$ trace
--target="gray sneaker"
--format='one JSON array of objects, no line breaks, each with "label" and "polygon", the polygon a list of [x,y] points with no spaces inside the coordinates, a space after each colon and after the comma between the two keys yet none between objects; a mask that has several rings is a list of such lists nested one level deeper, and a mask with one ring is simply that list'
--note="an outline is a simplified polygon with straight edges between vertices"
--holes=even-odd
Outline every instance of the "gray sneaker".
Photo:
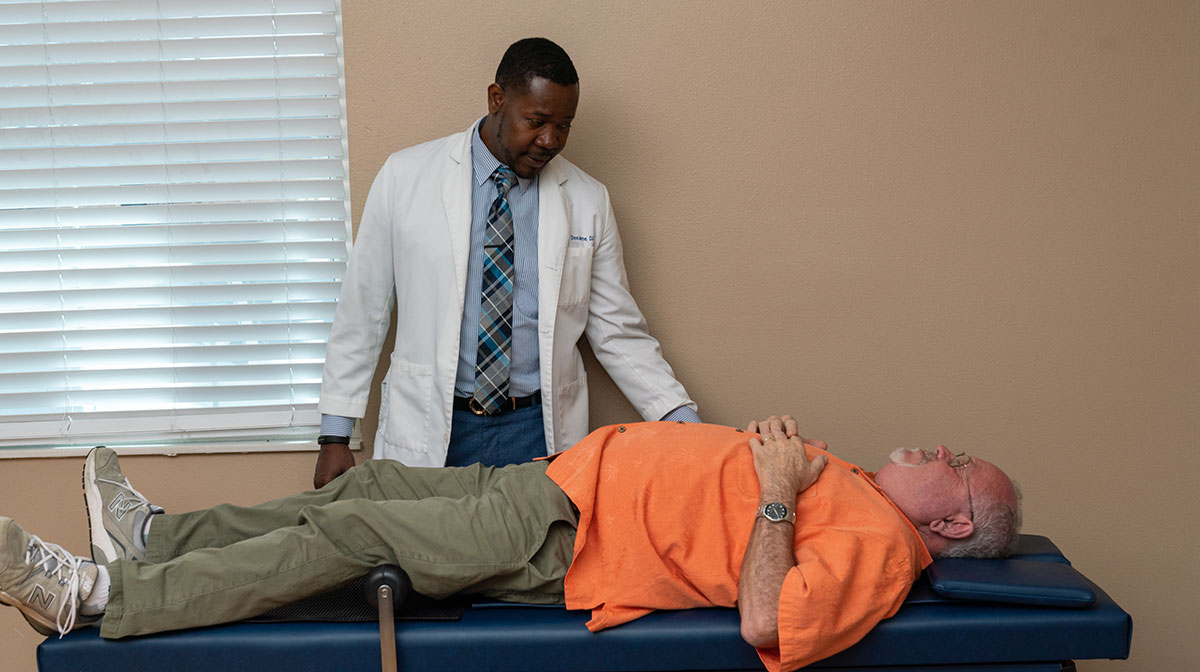
[{"label": "gray sneaker", "polygon": [[51,635],[57,632],[61,636],[74,629],[100,620],[100,615],[84,616],[78,610],[82,600],[91,593],[98,575],[97,566],[84,558],[71,555],[57,545],[44,542],[39,538],[26,532],[10,518],[0,517],[0,603],[16,607],[30,624],[42,635]]},{"label": "gray sneaker", "polygon": [[122,473],[116,452],[100,445],[90,451],[85,462],[83,481],[93,560],[99,564],[107,564],[120,559],[143,560],[146,552],[143,531],[146,520],[150,515],[164,512],[162,508],[149,503],[143,495],[131,487],[127,478]]}]

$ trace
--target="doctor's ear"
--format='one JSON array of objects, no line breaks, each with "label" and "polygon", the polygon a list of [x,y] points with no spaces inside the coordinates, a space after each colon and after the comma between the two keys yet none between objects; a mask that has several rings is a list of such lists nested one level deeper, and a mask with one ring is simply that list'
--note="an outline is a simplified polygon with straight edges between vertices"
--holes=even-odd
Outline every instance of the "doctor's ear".
[{"label": "doctor's ear", "polygon": [[499,84],[493,83],[488,86],[487,93],[488,110],[489,114],[494,115],[498,113],[503,106],[505,98],[505,93],[503,89]]},{"label": "doctor's ear", "polygon": [[969,516],[960,513],[949,517],[932,521],[929,525],[931,531],[945,538],[957,540],[966,538],[972,535],[974,531],[974,525]]}]

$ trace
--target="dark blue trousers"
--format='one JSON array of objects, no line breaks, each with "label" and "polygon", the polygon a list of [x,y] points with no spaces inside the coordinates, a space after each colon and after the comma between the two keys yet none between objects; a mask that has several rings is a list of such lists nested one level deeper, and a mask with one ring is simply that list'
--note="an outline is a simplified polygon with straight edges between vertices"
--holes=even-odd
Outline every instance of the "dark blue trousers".
[{"label": "dark blue trousers", "polygon": [[541,404],[495,416],[481,416],[465,410],[453,410],[451,434],[445,466],[464,466],[478,462],[488,466],[501,466],[523,462],[546,456],[546,449]]}]

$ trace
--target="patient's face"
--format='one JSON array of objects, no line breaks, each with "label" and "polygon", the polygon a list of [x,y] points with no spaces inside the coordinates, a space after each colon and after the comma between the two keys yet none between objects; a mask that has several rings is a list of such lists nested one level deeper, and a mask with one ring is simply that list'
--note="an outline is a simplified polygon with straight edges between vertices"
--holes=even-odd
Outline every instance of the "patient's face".
[{"label": "patient's face", "polygon": [[[907,516],[919,525],[962,512],[968,512],[970,508],[966,479],[948,464],[955,455],[944,446],[938,446],[936,450],[910,449],[898,449],[889,454],[889,462],[876,472],[876,482]],[[977,471],[981,465],[993,466],[980,459],[973,457],[971,463],[960,469]],[[966,478],[976,476],[972,472]]]},{"label": "patient's face", "polygon": [[972,507],[968,499],[968,480],[970,484],[969,494],[974,500],[974,510],[979,511],[982,500],[1002,500],[1015,507],[1016,498],[1010,480],[1002,470],[988,461],[972,456],[969,464],[957,469],[948,464],[956,455],[944,446],[938,446],[936,450],[898,449],[889,455],[889,462],[876,473],[876,482],[901,510],[919,527],[935,520],[947,518],[959,514],[966,515]]}]

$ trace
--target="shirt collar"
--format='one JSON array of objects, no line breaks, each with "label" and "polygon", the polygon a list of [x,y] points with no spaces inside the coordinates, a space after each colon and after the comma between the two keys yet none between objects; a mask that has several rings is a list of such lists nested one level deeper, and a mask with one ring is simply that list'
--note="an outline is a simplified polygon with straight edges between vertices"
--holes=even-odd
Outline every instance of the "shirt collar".
[{"label": "shirt collar", "polygon": [[[489,150],[482,140],[480,134],[483,117],[471,128],[471,149],[473,168],[473,177],[478,187],[488,180],[498,167],[502,164]],[[537,177],[525,178],[518,176],[516,188],[523,194],[531,185],[536,185]]]}]

